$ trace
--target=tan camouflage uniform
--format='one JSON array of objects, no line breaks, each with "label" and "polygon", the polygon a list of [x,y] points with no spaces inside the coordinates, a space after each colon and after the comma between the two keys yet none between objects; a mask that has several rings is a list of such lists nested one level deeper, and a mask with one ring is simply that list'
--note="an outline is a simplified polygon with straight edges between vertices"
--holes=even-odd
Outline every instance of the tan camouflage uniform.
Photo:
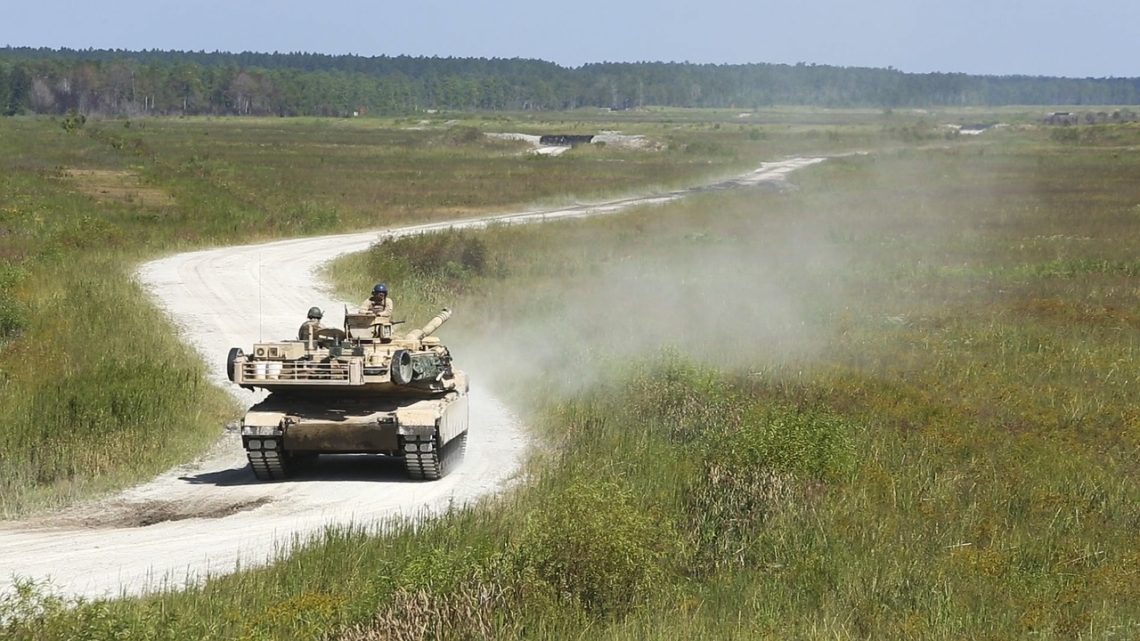
[{"label": "tan camouflage uniform", "polygon": [[367,299],[360,305],[359,313],[374,314],[390,322],[394,309],[393,299],[389,296],[385,296],[382,302],[373,297]]}]

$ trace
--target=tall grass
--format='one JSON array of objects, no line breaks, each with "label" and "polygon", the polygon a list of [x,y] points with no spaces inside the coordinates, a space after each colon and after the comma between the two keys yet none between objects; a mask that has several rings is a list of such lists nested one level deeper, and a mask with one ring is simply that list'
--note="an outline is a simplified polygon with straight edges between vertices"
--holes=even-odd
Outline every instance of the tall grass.
[{"label": "tall grass", "polygon": [[[1135,586],[1140,489],[1135,482],[1138,449],[1135,321],[1140,304],[1130,267],[1136,239],[1137,157],[1103,148],[1033,146],[1022,140],[1004,150],[908,152],[834,162],[796,177],[801,190],[790,197],[721,196],[624,218],[533,230],[499,229],[480,235],[494,268],[472,300],[476,317],[461,340],[478,360],[487,351],[510,366],[491,370],[499,384],[537,406],[558,398],[540,418],[555,449],[553,468],[583,466],[591,478],[615,478],[656,507],[693,556],[670,571],[681,594],[646,590],[665,601],[592,628],[595,637],[862,638],[1128,638],[1140,627]],[[672,332],[687,321],[656,322],[637,289],[659,273],[689,273],[681,296],[702,302],[701,288],[714,291],[723,307],[749,295],[795,309],[794,324],[765,323],[762,313],[734,331]],[[645,379],[617,366],[600,378],[584,374],[583,364],[645,358],[637,335],[646,333],[693,359],[737,374],[657,364]],[[374,251],[372,269],[397,273],[412,260],[389,248]],[[715,256],[746,257],[753,261],[722,269]],[[407,254],[434,253],[423,241],[408,241]],[[603,282],[621,276],[624,284],[611,296]],[[713,315],[712,306],[698,303],[689,316]],[[1138,132],[1123,127],[1105,140]],[[618,430],[629,440],[605,441]],[[668,502],[670,491],[687,501]]]},{"label": "tall grass", "polygon": [[[895,152],[832,162],[796,176],[799,192],[719,194],[610,219],[402,240],[346,260],[329,271],[353,292],[382,276],[411,310],[452,302],[461,312],[444,333],[458,360],[522,406],[541,444],[523,487],[490,503],[380,536],[337,530],[272,566],[149,597],[85,604],[65,612],[16,617],[5,631],[15,638],[479,638],[1130,638],[1140,629],[1137,592],[1139,511],[1135,317],[1140,303],[1128,266],[1136,239],[1137,157],[1109,149],[1066,146],[1029,131],[1006,145]],[[6,610],[55,606],[32,595]]]},{"label": "tall grass", "polygon": [[[203,382],[204,369],[192,351],[172,341],[168,320],[154,309],[117,260],[88,257],[70,265],[43,268],[27,278],[26,286],[42,292],[57,291],[51,298],[32,297],[27,313],[26,335],[45,338],[13,344],[7,351],[6,384],[19,390],[0,399],[0,410],[6,421],[0,440],[5,455],[0,464],[0,487],[7,510],[48,501],[60,502],[120,486],[141,472],[152,474],[175,464],[208,443],[232,408]],[[123,461],[146,462],[141,469],[123,469]]]}]

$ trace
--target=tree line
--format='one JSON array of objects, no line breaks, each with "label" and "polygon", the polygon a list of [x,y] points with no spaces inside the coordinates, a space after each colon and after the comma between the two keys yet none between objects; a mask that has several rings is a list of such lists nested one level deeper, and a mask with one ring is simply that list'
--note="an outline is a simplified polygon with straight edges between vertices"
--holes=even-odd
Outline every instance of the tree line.
[{"label": "tree line", "polygon": [[1031,105],[1140,105],[1140,78],[1070,78],[1027,76],[979,76],[956,73],[907,74],[898,70],[803,64],[594,63],[571,69],[541,60],[337,55],[305,53],[250,53],[52,49],[0,47],[0,110],[1,114],[168,115],[212,115],[343,116],[358,113],[397,114],[433,109],[484,111],[515,110],[559,110],[587,107],[624,109],[646,106],[749,108],[773,105],[897,108],[901,107]]}]

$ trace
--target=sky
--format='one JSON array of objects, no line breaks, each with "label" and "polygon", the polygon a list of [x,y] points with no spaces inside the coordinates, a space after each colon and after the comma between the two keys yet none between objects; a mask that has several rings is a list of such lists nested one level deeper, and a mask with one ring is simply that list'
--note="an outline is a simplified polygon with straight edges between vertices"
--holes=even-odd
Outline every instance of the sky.
[{"label": "sky", "polygon": [[604,61],[686,61],[700,63],[801,63],[900,69],[907,72],[957,72],[992,75],[1022,74],[1074,77],[1140,77],[1140,0],[953,0],[874,0],[866,3],[843,0],[630,0],[555,2],[540,0],[447,0],[307,2],[299,0],[118,0],[114,1],[0,0],[0,45],[44,47],[326,53],[330,54],[537,58],[570,67]]}]

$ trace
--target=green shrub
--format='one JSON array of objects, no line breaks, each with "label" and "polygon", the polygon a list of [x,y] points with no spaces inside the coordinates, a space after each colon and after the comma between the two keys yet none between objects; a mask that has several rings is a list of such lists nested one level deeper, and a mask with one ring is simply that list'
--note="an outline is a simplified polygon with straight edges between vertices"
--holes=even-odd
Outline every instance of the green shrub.
[{"label": "green shrub", "polygon": [[68,603],[51,593],[49,584],[36,582],[30,579],[16,578],[13,583],[12,589],[0,594],[0,637],[3,633],[14,634],[22,630],[33,630],[42,626],[45,621],[57,617],[66,610]]},{"label": "green shrub", "polygon": [[751,408],[739,429],[726,437],[724,448],[705,454],[723,456],[726,463],[747,470],[769,470],[778,474],[788,474],[798,478],[815,481],[834,480],[851,471],[853,464],[853,428],[844,420],[821,409],[801,410],[794,408],[756,405]]},{"label": "green shrub", "polygon": [[711,369],[698,366],[673,352],[667,352],[660,360],[646,364],[646,369],[637,375],[631,375],[629,388],[621,394],[621,404],[630,403],[629,412],[632,420],[648,421],[660,426],[660,433],[669,435],[672,440],[684,445],[698,442],[707,437],[710,427],[737,424],[743,402],[739,390],[725,381],[724,374]]},{"label": "green shrub", "polygon": [[82,128],[86,123],[86,115],[82,114],[78,114],[73,108],[63,119],[60,124],[62,129],[67,132],[70,133]]},{"label": "green shrub", "polygon": [[486,276],[490,265],[486,243],[481,237],[473,233],[456,230],[450,230],[445,232],[419,235],[405,238],[385,240],[370,250],[371,261],[376,273],[406,274],[418,278],[443,278],[459,280],[473,276]]},{"label": "green shrub", "polygon": [[550,492],[544,499],[544,509],[530,513],[515,557],[522,567],[553,587],[560,594],[599,614],[607,614],[625,612],[653,594],[664,583],[666,563],[677,540],[669,527],[638,507],[631,492],[616,483],[596,480],[578,480]]}]

